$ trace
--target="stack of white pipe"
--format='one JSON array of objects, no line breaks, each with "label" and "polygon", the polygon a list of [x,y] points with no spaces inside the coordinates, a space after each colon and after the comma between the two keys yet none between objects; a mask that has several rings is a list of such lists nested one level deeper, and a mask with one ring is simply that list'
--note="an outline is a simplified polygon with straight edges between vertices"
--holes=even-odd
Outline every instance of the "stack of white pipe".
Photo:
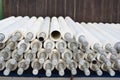
[{"label": "stack of white pipe", "polygon": [[52,71],[55,69],[58,71],[60,76],[64,76],[66,73],[65,74],[65,69],[71,70],[70,71],[72,75],[76,75],[78,69],[82,71],[87,76],[91,75],[90,69],[95,72],[98,76],[102,76],[103,72],[104,71],[108,72],[111,76],[115,76],[115,71],[113,70],[120,70],[120,36],[119,38],[120,33],[119,22],[118,24],[110,23],[112,24],[106,23],[92,23],[76,22],[69,17],[68,16],[64,18],[61,16],[57,18],[58,17],[51,17],[53,18],[48,17],[42,18],[44,17],[38,17],[38,18],[34,16],[30,18],[30,17],[26,16],[24,17],[20,16],[16,17],[12,16],[5,19],[1,20],[0,21],[0,52],[0,71],[4,70],[3,73],[5,76],[9,75],[12,71],[16,71],[17,68],[17,74],[20,75],[25,74],[25,70],[29,69],[30,65],[33,68],[32,73],[33,75],[37,75],[39,74],[39,70],[44,69],[46,72],[46,76],[49,77],[52,75]]}]

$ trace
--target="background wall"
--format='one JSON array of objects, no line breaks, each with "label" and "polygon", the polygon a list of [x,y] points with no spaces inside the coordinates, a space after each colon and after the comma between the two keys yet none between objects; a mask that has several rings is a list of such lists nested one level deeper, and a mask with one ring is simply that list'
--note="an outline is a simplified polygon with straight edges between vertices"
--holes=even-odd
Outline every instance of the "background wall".
[{"label": "background wall", "polygon": [[120,0],[3,0],[3,9],[4,9],[3,13],[4,15],[2,16],[7,17],[12,15],[17,16],[21,15],[24,16],[26,15],[31,16],[44,16],[42,17],[48,16],[52,17],[53,16],[70,16],[75,20],[80,22],[84,21],[85,22],[116,22],[114,23],[120,22]]}]

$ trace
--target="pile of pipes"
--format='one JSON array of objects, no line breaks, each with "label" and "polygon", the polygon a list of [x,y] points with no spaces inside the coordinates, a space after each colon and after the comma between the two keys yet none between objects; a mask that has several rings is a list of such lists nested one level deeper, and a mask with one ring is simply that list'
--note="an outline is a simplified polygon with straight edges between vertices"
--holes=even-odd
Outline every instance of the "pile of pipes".
[{"label": "pile of pipes", "polygon": [[80,22],[82,23],[75,22],[69,17],[64,17],[66,18],[61,17],[55,18],[57,17],[51,17],[53,18],[48,17],[42,18],[44,17],[37,17],[39,18],[33,17],[29,18],[28,16],[22,17],[20,16],[16,17],[12,16],[2,20],[0,20],[0,70],[3,71],[4,76],[5,75],[9,75],[11,71],[15,71],[16,70],[18,75],[22,75],[23,74],[25,70],[29,69],[30,65],[32,68],[32,74],[35,75],[39,74],[39,71],[43,68],[46,72],[46,76],[49,77],[52,75],[52,72],[55,68],[60,76],[64,76],[65,74],[65,69],[66,69],[70,70],[72,75],[76,75],[77,73],[77,68],[82,71],[87,76],[91,75],[90,74],[90,70],[95,71],[98,76],[102,76],[103,72],[104,71],[108,72],[111,76],[115,76],[115,70],[120,70],[120,24],[98,23],[88,23]]}]

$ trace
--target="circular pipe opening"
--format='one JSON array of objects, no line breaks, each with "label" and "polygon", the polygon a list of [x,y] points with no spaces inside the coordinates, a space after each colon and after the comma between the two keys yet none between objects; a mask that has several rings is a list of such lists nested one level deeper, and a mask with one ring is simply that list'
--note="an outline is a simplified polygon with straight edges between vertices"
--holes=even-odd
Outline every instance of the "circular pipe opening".
[{"label": "circular pipe opening", "polygon": [[0,42],[1,42],[5,39],[5,35],[2,33],[0,33]]},{"label": "circular pipe opening", "polygon": [[43,37],[39,37],[39,41],[43,42],[44,40],[44,38]]},{"label": "circular pipe opening", "polygon": [[93,64],[97,64],[97,61],[95,60],[92,61]]},{"label": "circular pipe opening", "polygon": [[56,39],[60,38],[61,35],[59,31],[53,31],[51,34],[52,38]]},{"label": "circular pipe opening", "polygon": [[3,49],[5,47],[5,43],[0,43],[0,49]]}]

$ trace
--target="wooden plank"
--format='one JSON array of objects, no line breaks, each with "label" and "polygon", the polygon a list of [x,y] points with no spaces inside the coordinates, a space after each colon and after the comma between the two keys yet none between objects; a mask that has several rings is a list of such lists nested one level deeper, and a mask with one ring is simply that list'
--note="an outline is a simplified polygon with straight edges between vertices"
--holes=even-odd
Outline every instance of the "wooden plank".
[{"label": "wooden plank", "polygon": [[111,19],[112,6],[110,5],[112,5],[111,1],[107,0],[102,0],[102,22],[106,22],[104,23],[109,22],[111,22],[110,18]]},{"label": "wooden plank", "polygon": [[28,0],[28,15],[31,16],[35,16],[36,14],[36,0]]},{"label": "wooden plank", "polygon": [[84,13],[83,14],[84,18],[83,18],[85,22],[91,22],[92,20],[92,8],[91,4],[92,6],[91,0],[84,0],[84,4],[83,2],[84,6]]},{"label": "wooden plank", "polygon": [[102,21],[101,17],[102,19],[102,9],[101,6],[102,6],[101,2],[102,4],[101,0],[94,0],[94,9],[93,7],[94,11],[93,14],[94,12],[93,19],[94,17],[94,22],[101,22]]},{"label": "wooden plank", "polygon": [[120,24],[120,0],[118,0],[117,9],[117,22],[119,22]]},{"label": "wooden plank", "polygon": [[74,0],[66,0],[66,16],[70,16],[73,20],[74,18]]},{"label": "wooden plank", "polygon": [[9,6],[10,8],[9,1],[10,0],[3,0],[3,9],[4,15],[3,13],[4,18],[11,16],[10,15],[9,11],[10,12]]},{"label": "wooden plank", "polygon": [[9,0],[10,4],[9,7],[10,5],[9,9],[10,7],[10,15],[15,16],[17,16],[17,1],[19,0]]},{"label": "wooden plank", "polygon": [[56,0],[47,0],[47,16],[53,17],[51,16],[56,16]]},{"label": "wooden plank", "polygon": [[47,13],[47,0],[36,0],[36,16],[41,16],[45,17]]},{"label": "wooden plank", "polygon": [[[18,8],[18,12],[17,10],[18,15],[23,16],[27,16],[28,15],[29,17],[28,12],[28,0],[17,0],[19,1]],[[32,12],[31,11],[31,13],[32,13]]]},{"label": "wooden plank", "polygon": [[113,9],[112,13],[112,17],[111,18],[112,22],[115,22],[116,24],[117,20],[117,11],[118,13],[117,6],[119,6],[115,4],[118,4],[118,0],[112,0],[113,4],[113,8],[111,9]]},{"label": "wooden plank", "polygon": [[83,9],[84,11],[83,5],[83,1],[85,0],[77,0],[76,5],[76,16],[75,14],[76,19],[75,17],[76,21],[82,22],[83,20]]},{"label": "wooden plank", "polygon": [[57,1],[56,4],[57,5],[56,8],[56,15],[57,17],[61,16],[65,16],[65,0],[55,0]]}]

